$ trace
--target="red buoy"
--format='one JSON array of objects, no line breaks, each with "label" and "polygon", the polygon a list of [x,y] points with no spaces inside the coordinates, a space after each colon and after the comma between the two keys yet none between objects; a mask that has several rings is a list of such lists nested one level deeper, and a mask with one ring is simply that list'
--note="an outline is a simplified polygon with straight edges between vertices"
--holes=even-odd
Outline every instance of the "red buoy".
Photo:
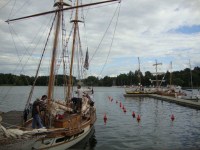
[{"label": "red buoy", "polygon": [[105,112],[104,116],[103,120],[104,118],[104,123],[105,125],[107,121],[107,117]]},{"label": "red buoy", "polygon": [[171,119],[173,122],[175,118],[173,114],[171,115]]},{"label": "red buoy", "polygon": [[122,106],[121,101],[120,103],[120,109]]},{"label": "red buoy", "polygon": [[124,106],[122,108],[124,111]]},{"label": "red buoy", "polygon": [[135,118],[135,112],[133,110],[132,114],[132,117]]},{"label": "red buoy", "polygon": [[124,113],[126,113],[126,108],[123,109]]},{"label": "red buoy", "polygon": [[139,114],[137,117],[137,121],[140,122],[141,118]]}]

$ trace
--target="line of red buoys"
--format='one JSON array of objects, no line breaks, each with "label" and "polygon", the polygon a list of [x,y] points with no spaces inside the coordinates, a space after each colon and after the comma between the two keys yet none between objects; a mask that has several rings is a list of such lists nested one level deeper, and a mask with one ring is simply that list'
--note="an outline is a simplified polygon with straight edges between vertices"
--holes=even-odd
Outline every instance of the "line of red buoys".
[{"label": "line of red buoys", "polygon": [[[121,109],[122,109],[125,114],[127,111],[125,107],[122,103],[123,102],[119,102],[119,105]],[[138,124],[141,120],[141,115],[138,114],[136,120],[137,118]],[[106,112],[104,115],[104,123],[106,124],[107,119]],[[174,121],[175,119],[175,117],[173,113],[171,116],[171,121]],[[136,116],[135,112],[133,110],[132,112],[132,117],[135,118]],[[112,103],[113,99],[113,98],[109,96],[108,95],[108,98]],[[116,99],[116,104],[118,104],[118,102]]]}]

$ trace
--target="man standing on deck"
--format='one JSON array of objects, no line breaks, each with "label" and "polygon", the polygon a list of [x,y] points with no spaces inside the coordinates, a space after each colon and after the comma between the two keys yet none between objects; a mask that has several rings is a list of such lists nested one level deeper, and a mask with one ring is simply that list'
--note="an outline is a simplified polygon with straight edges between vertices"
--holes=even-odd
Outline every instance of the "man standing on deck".
[{"label": "man standing on deck", "polygon": [[41,112],[40,111],[41,101],[38,99],[36,99],[33,104],[32,109],[32,118],[33,116],[32,124],[32,128],[35,129],[36,124],[37,124],[39,128],[44,128],[43,124],[42,123],[42,119],[41,121],[40,114]]}]

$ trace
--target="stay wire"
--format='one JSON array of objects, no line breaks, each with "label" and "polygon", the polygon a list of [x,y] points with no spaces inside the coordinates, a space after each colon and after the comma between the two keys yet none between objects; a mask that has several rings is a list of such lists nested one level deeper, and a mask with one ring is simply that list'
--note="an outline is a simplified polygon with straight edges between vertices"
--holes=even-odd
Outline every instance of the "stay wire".
[{"label": "stay wire", "polygon": [[21,7],[12,14],[15,14],[11,17],[17,16],[15,15],[20,12],[20,11],[24,9],[21,9],[27,4],[25,3],[29,3],[27,2],[31,0],[26,0],[21,6]]},{"label": "stay wire", "polygon": [[96,49],[89,62],[90,64],[91,62],[99,49],[99,48],[105,37],[107,32],[108,32],[108,28],[109,29],[112,22],[116,13],[118,8],[117,6],[117,9],[116,9],[114,14],[113,15],[107,28],[104,34],[101,39],[101,40]]},{"label": "stay wire", "polygon": [[9,19],[14,9],[16,2],[16,0],[15,0],[11,10],[8,17]]},{"label": "stay wire", "polygon": [[[117,11],[118,10],[117,18],[115,26],[113,35],[111,43],[107,57],[105,62],[99,75],[99,77],[102,73],[106,65],[111,51],[114,39],[116,30],[117,28],[119,16],[120,10],[120,5],[121,7],[120,3],[121,4],[120,2],[114,14],[115,16],[115,14]],[[114,19],[114,15],[113,17]]]},{"label": "stay wire", "polygon": [[30,91],[28,99],[26,104],[25,109],[27,109],[30,103],[33,93],[34,88],[38,77],[38,75],[40,68],[43,58],[47,45],[51,34],[51,32],[53,28],[54,23],[57,15],[57,13],[56,13],[53,20],[49,33],[45,44],[44,47],[40,60],[38,66],[35,76],[35,79],[31,88],[31,91]]},{"label": "stay wire", "polygon": [[[24,68],[26,65],[33,52],[33,50],[30,54],[28,51],[28,48],[25,47],[25,44],[24,46],[26,50],[26,51],[29,55],[29,59],[28,57],[27,60],[25,64],[24,63],[24,67],[23,65],[22,68],[20,72],[20,74],[23,72]],[[20,59],[20,63],[18,64],[13,72],[14,74],[17,70],[17,69],[19,66],[24,57],[24,56]],[[12,88],[12,86],[10,86],[10,87],[7,91],[5,95],[4,94],[3,98],[6,98],[8,94]],[[19,40],[23,41],[18,37],[18,35],[10,25],[9,28],[10,26],[13,32],[19,39]],[[33,42],[36,37],[35,35],[35,37],[32,42]],[[13,36],[12,32],[11,35],[12,36]],[[12,39],[14,39],[13,37]],[[13,43],[15,43],[14,41]],[[22,41],[21,43],[23,43]],[[41,28],[40,29],[41,31]]]},{"label": "stay wire", "polygon": [[12,1],[10,0],[2,6],[1,5],[0,10],[2,9]]}]

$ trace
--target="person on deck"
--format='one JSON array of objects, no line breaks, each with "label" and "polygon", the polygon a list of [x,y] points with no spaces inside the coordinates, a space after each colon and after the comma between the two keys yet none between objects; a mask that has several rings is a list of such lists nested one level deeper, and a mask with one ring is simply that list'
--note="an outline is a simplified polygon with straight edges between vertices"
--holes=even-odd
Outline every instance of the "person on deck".
[{"label": "person on deck", "polygon": [[78,85],[77,88],[77,98],[81,98],[81,100],[84,95],[84,93],[81,87],[81,85]]},{"label": "person on deck", "polygon": [[77,112],[81,112],[82,106],[82,98],[84,93],[81,88],[81,85],[78,85],[77,88],[77,90],[75,91],[77,95],[77,97],[74,97],[71,99],[74,105],[74,111]]},{"label": "person on deck", "polygon": [[47,95],[43,95],[41,98],[40,103],[40,111],[45,111],[47,106]]},{"label": "person on deck", "polygon": [[33,116],[32,124],[32,128],[35,129],[37,123],[38,127],[39,128],[44,128],[43,123],[42,125],[42,121],[40,117],[41,112],[40,111],[41,102],[40,99],[36,99],[33,104],[32,109],[32,118]]},{"label": "person on deck", "polygon": [[44,125],[46,125],[45,114],[45,112],[47,108],[47,95],[43,95],[40,100],[40,107],[39,105],[40,111],[40,116]]}]

